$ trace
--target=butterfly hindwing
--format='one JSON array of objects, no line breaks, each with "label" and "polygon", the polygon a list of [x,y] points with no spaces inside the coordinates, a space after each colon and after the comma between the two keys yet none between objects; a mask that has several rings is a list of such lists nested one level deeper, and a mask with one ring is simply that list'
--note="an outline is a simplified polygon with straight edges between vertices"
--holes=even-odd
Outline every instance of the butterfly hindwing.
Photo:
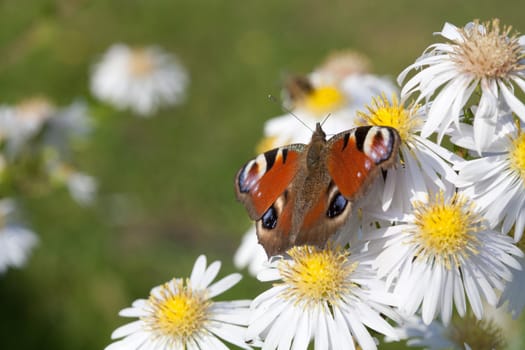
[{"label": "butterfly hindwing", "polygon": [[298,171],[300,154],[305,148],[305,144],[293,144],[287,146],[274,149],[261,154],[241,168],[237,174],[235,184],[237,199],[245,205],[251,219],[255,220],[259,220],[284,192],[291,182]]},{"label": "butterfly hindwing", "polygon": [[397,155],[400,141],[399,133],[394,129],[389,127],[363,126],[335,135],[329,142],[329,147],[327,148],[326,165],[328,172],[344,197],[350,200],[358,198],[367,188],[380,172],[381,168],[385,168],[393,164]]}]

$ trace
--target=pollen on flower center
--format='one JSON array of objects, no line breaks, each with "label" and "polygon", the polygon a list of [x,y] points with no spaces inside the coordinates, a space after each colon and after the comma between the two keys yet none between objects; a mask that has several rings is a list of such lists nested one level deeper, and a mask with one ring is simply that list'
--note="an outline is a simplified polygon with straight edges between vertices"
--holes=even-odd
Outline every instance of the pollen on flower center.
[{"label": "pollen on flower center", "polygon": [[184,286],[183,280],[181,279],[176,281],[175,288],[170,287],[169,282],[160,287],[159,295],[151,294],[148,301],[153,309],[151,316],[144,317],[144,321],[154,330],[163,335],[168,335],[177,340],[183,341],[195,335],[203,326],[207,319],[207,312],[211,302],[206,299],[204,294],[198,291],[194,291],[188,283]]},{"label": "pollen on flower center", "polygon": [[513,27],[504,26],[501,31],[498,18],[480,25],[477,20],[471,28],[460,29],[462,40],[454,45],[454,50],[451,56],[452,60],[466,73],[472,73],[478,78],[507,78],[509,73],[525,68],[520,62],[524,57],[517,33],[509,37],[508,35]]},{"label": "pollen on flower center", "polygon": [[152,56],[144,49],[134,49],[130,57],[129,66],[129,71],[132,75],[137,77],[146,76],[150,74],[154,70],[155,66],[154,61],[153,63]]},{"label": "pollen on flower center", "polygon": [[415,223],[417,227],[417,231],[414,239],[419,243],[420,249],[416,254],[423,257],[429,255],[444,263],[447,268],[451,268],[451,262],[458,264],[458,257],[462,255],[477,254],[476,246],[478,241],[475,235],[481,228],[481,216],[473,209],[473,204],[469,204],[466,198],[456,194],[446,202],[442,191],[431,200],[427,203],[419,202],[414,202],[415,210]]},{"label": "pollen on flower center", "polygon": [[341,299],[341,295],[347,292],[352,285],[347,277],[358,267],[356,263],[352,264],[348,262],[348,252],[338,249],[330,249],[320,250],[311,246],[292,247],[288,252],[292,259],[283,261],[279,266],[279,270],[283,279],[283,282],[290,287],[287,291],[286,297],[313,303],[326,301],[333,305]]},{"label": "pollen on flower center", "polygon": [[513,146],[510,153],[510,160],[511,166],[519,175],[525,183],[525,133],[521,133],[517,138],[513,140]]},{"label": "pollen on flower center", "polygon": [[316,88],[310,93],[306,96],[304,103],[306,108],[314,113],[314,114],[321,115],[328,113],[342,107],[345,102],[345,98],[340,90],[333,86],[322,86]]},{"label": "pollen on flower center", "polygon": [[386,96],[382,94],[382,96],[374,98],[371,105],[367,106],[368,112],[358,112],[358,116],[363,120],[357,123],[364,125],[389,126],[395,128],[399,132],[401,139],[405,142],[409,141],[416,128],[421,124],[421,120],[416,116],[419,106],[415,105],[412,105],[406,110],[403,105],[399,103],[397,98],[394,94],[392,98],[392,103],[388,100]]}]

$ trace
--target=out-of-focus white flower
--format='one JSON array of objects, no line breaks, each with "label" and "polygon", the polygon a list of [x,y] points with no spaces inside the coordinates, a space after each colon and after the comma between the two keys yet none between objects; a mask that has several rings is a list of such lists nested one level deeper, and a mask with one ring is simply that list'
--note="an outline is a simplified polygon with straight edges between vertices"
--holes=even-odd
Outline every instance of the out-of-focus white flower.
[{"label": "out-of-focus white flower", "polygon": [[508,105],[512,111],[525,121],[525,105],[513,95],[515,86],[525,92],[525,65],[523,61],[525,54],[525,36],[509,35],[511,27],[501,27],[497,19],[485,23],[471,22],[461,29],[447,22],[440,33],[449,42],[433,44],[425,50],[424,54],[402,72],[397,79],[400,84],[404,81],[408,73],[413,70],[420,70],[403,86],[401,94],[403,99],[413,94],[418,94],[417,100],[432,100],[428,113],[428,118],[422,129],[422,136],[427,137],[437,130],[440,140],[451,124],[458,126],[463,109],[476,89],[480,89],[481,94],[474,118],[474,132],[476,147],[479,150],[487,143],[489,135],[484,129],[488,121],[494,123],[500,103]]},{"label": "out-of-focus white flower", "polygon": [[66,186],[72,198],[80,205],[90,205],[94,202],[97,192],[98,185],[96,179],[92,176],[78,171],[73,167],[65,163],[61,162],[57,159],[52,158],[48,160],[47,169],[49,175],[56,183]]},{"label": "out-of-focus white flower", "polygon": [[265,264],[269,261],[263,247],[258,243],[255,225],[252,225],[248,231],[244,235],[241,243],[234,256],[234,263],[237,268],[240,269],[247,267],[250,274],[256,276],[258,272],[265,268]]},{"label": "out-of-focus white flower", "polygon": [[483,316],[483,303],[484,299],[489,305],[496,305],[498,298],[497,291],[502,291],[506,282],[512,279],[511,268],[519,269],[520,265],[516,258],[523,256],[523,252],[515,246],[510,238],[486,227],[483,217],[468,198],[452,190],[447,193],[441,192],[425,201],[416,201],[412,212],[407,214],[403,221],[367,234],[368,239],[379,239],[378,243],[383,248],[372,265],[378,269],[378,278],[386,278],[388,284],[398,296],[402,311],[410,315],[421,309],[423,321],[429,325],[438,314],[446,325],[450,321],[454,305],[459,315],[463,316],[467,309],[467,299],[475,316],[480,320]]},{"label": "out-of-focus white flower", "polygon": [[[458,349],[464,350],[464,347],[457,347],[453,340],[449,338],[449,334],[445,326],[440,321],[434,321],[427,325],[422,320],[419,316],[415,315],[408,317],[395,328],[398,338],[406,341],[407,346],[422,347],[426,350]],[[394,340],[387,338],[384,340],[389,342]]]},{"label": "out-of-focus white flower", "polygon": [[264,130],[265,140],[263,145],[269,149],[257,148],[261,152],[273,148],[292,143],[308,143],[317,122],[323,122],[323,129],[328,136],[348,129],[353,126],[355,111],[349,103],[340,85],[328,84],[317,84],[309,77],[297,77],[289,80],[286,85],[284,103],[291,112],[268,120],[265,124]]},{"label": "out-of-focus white flower", "polygon": [[48,99],[41,97],[36,97],[21,101],[15,107],[7,106],[0,106],[0,138],[6,141],[6,151],[8,157],[15,157],[20,150],[29,139],[40,132],[45,122],[49,120],[54,114],[56,109]]},{"label": "out-of-focus white flower", "polygon": [[82,173],[78,172],[74,172],[68,175],[67,182],[67,186],[71,196],[76,202],[82,205],[88,205],[92,204],[95,198],[97,191],[97,183],[96,179],[92,176]]},{"label": "out-of-focus white flower", "polygon": [[178,104],[183,101],[189,80],[187,72],[174,55],[168,53],[156,46],[140,48],[131,48],[123,44],[115,44],[109,48],[100,62],[94,67],[91,78],[91,91],[96,97],[113,105],[120,109],[130,109],[141,116],[148,116],[156,112],[159,107]]},{"label": "out-of-focus white flower", "polygon": [[499,306],[505,306],[516,320],[522,313],[523,309],[525,306],[525,294],[523,291],[525,284],[525,258],[519,258],[521,269],[512,269],[512,280],[505,285],[503,292],[500,298]]},{"label": "out-of-focus white flower", "polygon": [[31,251],[38,242],[38,238],[35,233],[18,223],[15,218],[15,205],[13,201],[8,199],[0,200],[0,273],[5,272],[10,267],[22,267],[26,262]]},{"label": "out-of-focus white flower", "polygon": [[[447,327],[437,320],[427,325],[417,316],[407,317],[396,329],[399,338],[405,340],[408,346],[421,347],[427,350],[439,350],[444,349],[459,350],[482,349],[516,349],[522,347],[508,346],[520,340],[520,327],[518,322],[511,320],[508,314],[501,309],[497,309],[490,306],[485,306],[486,314],[482,320],[478,320],[470,312],[464,318],[454,318]],[[391,341],[389,338],[385,341]]]},{"label": "out-of-focus white flower", "polygon": [[371,73],[371,63],[368,58],[364,55],[355,51],[349,50],[344,50],[338,51],[329,54],[322,64],[315,68],[311,75],[312,80],[325,83],[326,84],[335,84],[339,83],[346,78],[352,75],[365,75]]},{"label": "out-of-focus white flower", "polygon": [[371,74],[355,74],[347,77],[341,82],[342,89],[348,98],[349,102],[353,107],[353,110],[361,110],[366,108],[366,106],[371,104],[373,99],[382,96],[391,96],[398,93],[398,88],[389,77],[378,76]]},{"label": "out-of-focus white flower", "polygon": [[[285,99],[285,103],[294,115],[288,113],[271,119],[266,122],[264,130],[265,138],[257,150],[261,152],[280,146],[292,143],[309,143],[316,123],[323,122],[322,127],[328,137],[352,128],[355,124],[356,114],[359,109],[363,109],[374,97],[383,93],[391,95],[398,90],[389,79],[368,74],[352,74],[335,83],[326,83],[331,80],[316,73],[308,77],[292,80],[287,89],[289,97]],[[301,122],[307,126],[301,125]]]},{"label": "out-of-focus white flower", "polygon": [[339,249],[330,249],[321,250],[309,246],[293,247],[288,252],[290,259],[275,259],[271,266],[259,273],[258,278],[263,281],[276,281],[273,287],[260,295],[252,302],[252,313],[246,337],[264,349],[289,349],[306,350],[313,339],[315,349],[355,349],[357,344],[364,350],[377,348],[375,341],[366,327],[394,338],[398,337],[392,327],[383,317],[398,318],[389,306],[396,303],[390,294],[385,293],[383,283],[376,278],[372,270],[346,251]]},{"label": "out-of-focus white flower", "polygon": [[139,319],[118,328],[112,334],[112,339],[123,338],[107,346],[105,350],[164,349],[180,349],[197,350],[201,349],[222,350],[226,349],[220,338],[243,349],[251,349],[245,343],[243,338],[249,316],[249,300],[226,301],[216,302],[211,299],[229,289],[241,279],[240,274],[231,274],[212,284],[220,269],[220,262],[216,261],[206,267],[206,257],[202,254],[196,261],[189,279],[176,278],[160,286],[153,288],[148,299],[139,299],[133,302],[132,307],[124,309],[118,314],[125,317],[138,317]]}]

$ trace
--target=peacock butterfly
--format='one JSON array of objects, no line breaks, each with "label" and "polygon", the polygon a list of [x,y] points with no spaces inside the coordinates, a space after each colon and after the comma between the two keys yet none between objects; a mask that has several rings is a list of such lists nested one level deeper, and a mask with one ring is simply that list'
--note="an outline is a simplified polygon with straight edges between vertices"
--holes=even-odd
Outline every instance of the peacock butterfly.
[{"label": "peacock butterfly", "polygon": [[244,204],[251,219],[256,220],[257,235],[268,256],[284,253],[288,248],[298,245],[314,245],[323,247],[327,241],[344,223],[350,214],[352,202],[362,196],[371,183],[382,171],[395,163],[400,143],[400,137],[397,131],[391,127],[365,126],[359,127],[342,132],[328,140],[319,122],[309,144],[293,144],[271,150],[259,155],[244,165],[237,173],[235,181],[236,198]]}]

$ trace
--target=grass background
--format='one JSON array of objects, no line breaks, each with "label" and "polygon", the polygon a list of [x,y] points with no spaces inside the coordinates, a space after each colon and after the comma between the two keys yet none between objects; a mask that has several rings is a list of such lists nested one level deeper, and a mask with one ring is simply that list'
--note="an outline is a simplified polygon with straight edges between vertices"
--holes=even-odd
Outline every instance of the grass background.
[{"label": "grass background", "polygon": [[[0,0],[0,103],[15,103],[26,97],[43,94],[61,106],[81,97],[92,105],[98,124],[89,146],[78,155],[79,168],[97,177],[100,183],[100,199],[94,207],[78,207],[63,190],[36,197],[21,198],[27,219],[42,240],[24,270],[10,270],[0,278],[0,349],[100,349],[109,344],[111,331],[127,321],[116,314],[135,299],[147,296],[150,288],[177,276],[187,276],[196,257],[204,252],[210,260],[223,260],[222,275],[233,272],[232,256],[249,224],[244,208],[235,201],[232,182],[237,169],[252,156],[265,120],[282,112],[265,97],[270,93],[278,95],[283,72],[307,73],[332,50],[351,48],[366,54],[372,60],[375,73],[394,76],[415,60],[434,39],[432,33],[440,30],[446,21],[460,26],[475,18],[485,20],[497,17],[525,33],[525,1],[408,1],[311,1],[127,0]],[[185,105],[161,111],[154,119],[142,119],[97,104],[90,95],[88,87],[90,67],[110,45],[116,42],[138,45],[157,44],[178,55],[191,74],[191,84]],[[238,286],[225,294],[223,298],[251,298],[268,287],[247,276]],[[401,344],[384,348],[405,348]]]}]

